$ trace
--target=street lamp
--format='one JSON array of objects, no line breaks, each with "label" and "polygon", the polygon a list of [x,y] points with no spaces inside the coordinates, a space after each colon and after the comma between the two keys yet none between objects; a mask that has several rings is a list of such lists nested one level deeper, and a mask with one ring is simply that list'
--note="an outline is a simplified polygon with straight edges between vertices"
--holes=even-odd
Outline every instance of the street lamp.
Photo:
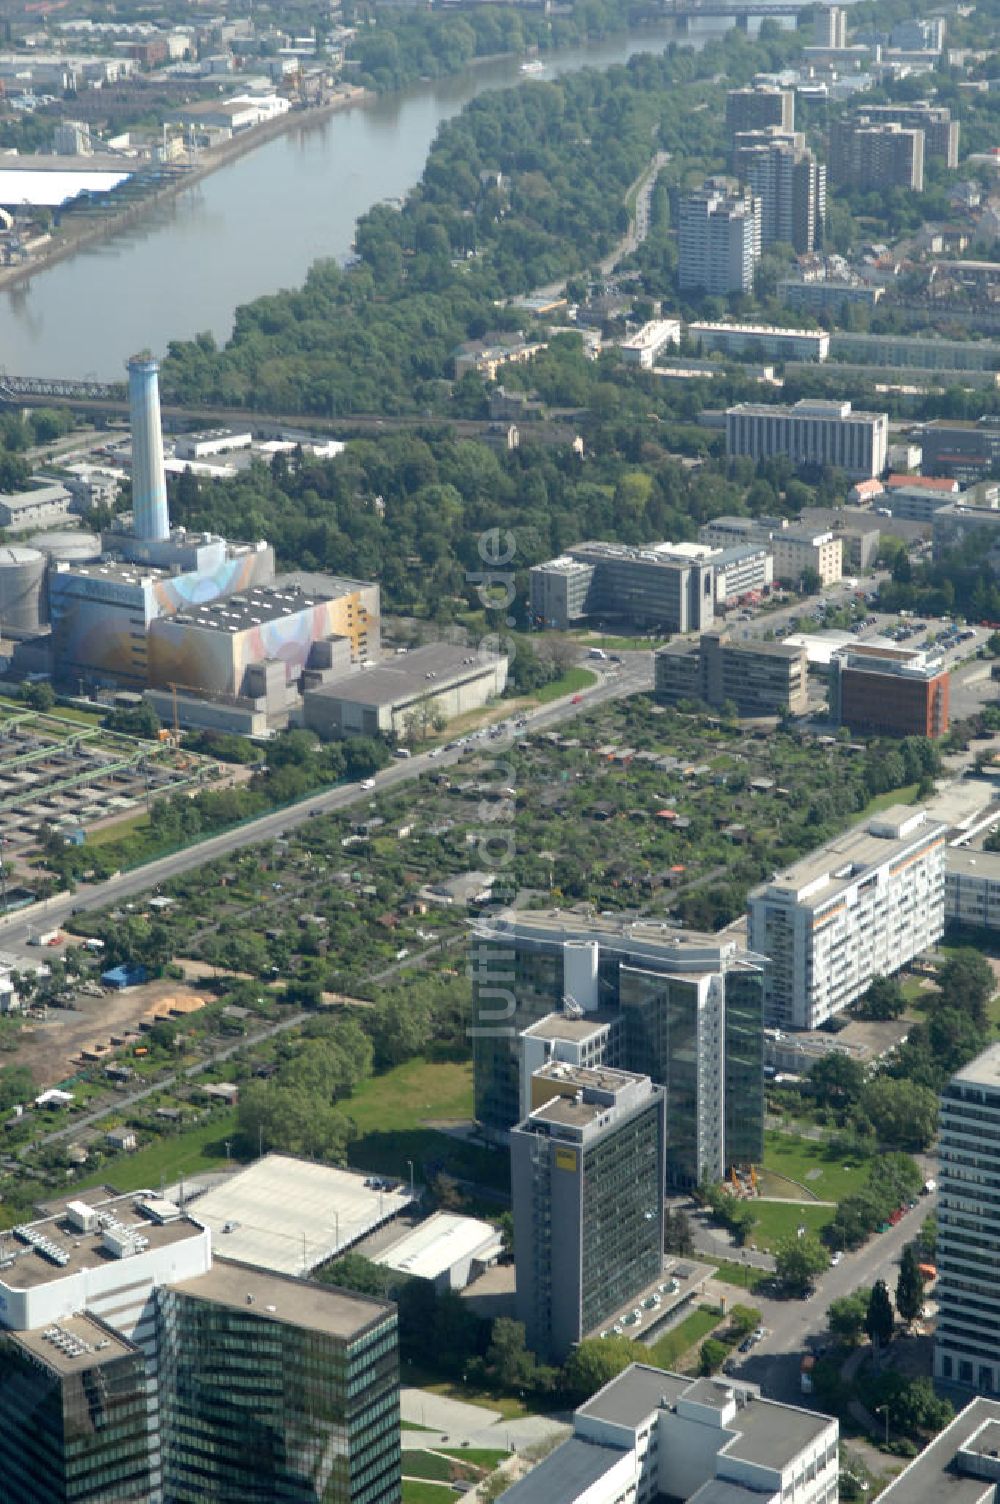
[{"label": "street lamp", "polygon": [[875,1414],[884,1414],[885,1430],[885,1445],[887,1449],[889,1445],[889,1408],[888,1403],[875,1408]]},{"label": "street lamp", "polygon": [[414,1192],[414,1166],[413,1161],[408,1159],[406,1162],[409,1170],[410,1184],[410,1195],[413,1196]]}]

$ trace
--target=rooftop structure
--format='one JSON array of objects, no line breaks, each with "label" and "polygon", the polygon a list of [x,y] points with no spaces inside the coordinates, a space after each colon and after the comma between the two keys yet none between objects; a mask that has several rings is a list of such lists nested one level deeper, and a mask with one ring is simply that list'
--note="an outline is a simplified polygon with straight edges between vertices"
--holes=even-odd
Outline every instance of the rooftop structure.
[{"label": "rooftop structure", "polygon": [[882,1492],[880,1499],[892,1504],[992,1504],[996,1500],[1000,1449],[1000,1399],[976,1398],[963,1408],[955,1418]]},{"label": "rooftop structure", "polygon": [[217,1257],[208,1272],[189,1280],[172,1282],[171,1288],[182,1296],[244,1311],[250,1306],[254,1315],[346,1341],[356,1339],[374,1323],[384,1321],[388,1308],[385,1302],[326,1284],[320,1284]]},{"label": "rooftop structure", "polygon": [[202,1195],[191,1206],[191,1216],[211,1230],[214,1248],[225,1257],[283,1274],[296,1275],[306,1273],[352,1245],[405,1209],[413,1198],[404,1186],[386,1190],[369,1187],[362,1174],[270,1153]]},{"label": "rooftop structure", "polygon": [[750,943],[754,950],[768,956],[766,1022],[781,1027],[814,1029],[862,995],[876,975],[891,975],[940,938],[944,924],[944,826],[928,820],[923,810],[898,805],[840,835],[751,892],[748,903]]},{"label": "rooftop structure", "polygon": [[372,1261],[411,1277],[428,1280],[439,1288],[462,1289],[478,1271],[495,1262],[502,1249],[502,1237],[497,1227],[480,1219],[439,1211],[415,1227],[405,1231],[399,1239],[372,1255]]}]

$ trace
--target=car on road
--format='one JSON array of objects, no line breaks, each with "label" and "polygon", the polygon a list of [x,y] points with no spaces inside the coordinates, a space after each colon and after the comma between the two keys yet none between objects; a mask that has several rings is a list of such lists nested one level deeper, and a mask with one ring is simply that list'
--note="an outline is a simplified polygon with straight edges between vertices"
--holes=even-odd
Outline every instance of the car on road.
[{"label": "car on road", "polygon": [[361,781],[360,787],[365,790],[370,790],[375,788],[375,780],[372,778],[368,778]]},{"label": "car on road", "polygon": [[752,1336],[747,1336],[739,1345],[738,1351],[741,1353],[746,1353],[750,1352],[754,1344],[754,1340]]},{"label": "car on road", "polygon": [[583,696],[580,694],[575,694],[572,698],[571,704],[579,704],[583,703]]},{"label": "car on road", "polygon": [[838,1250],[831,1253],[830,1262],[831,1267],[837,1267],[840,1263],[842,1261],[843,1255],[842,1251]]}]

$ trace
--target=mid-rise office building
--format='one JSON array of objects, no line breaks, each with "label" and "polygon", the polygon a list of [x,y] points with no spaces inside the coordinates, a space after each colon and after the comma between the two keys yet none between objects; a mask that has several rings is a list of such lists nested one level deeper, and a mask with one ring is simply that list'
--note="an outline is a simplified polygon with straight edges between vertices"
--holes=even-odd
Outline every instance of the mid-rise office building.
[{"label": "mid-rise office building", "polygon": [[1000,853],[973,849],[966,846],[948,846],[946,853],[945,894],[945,918],[947,923],[972,928],[1000,930]]},{"label": "mid-rise office building", "polygon": [[714,580],[711,550],[700,545],[663,543],[644,547],[586,541],[567,550],[562,556],[530,569],[531,614],[538,625],[562,630],[588,617],[613,618],[638,626],[656,627],[672,632],[702,631],[714,621]]},{"label": "mid-rise office building", "polygon": [[825,6],[816,11],[815,24],[815,45],[820,48],[835,51],[843,50],[847,47],[846,10],[841,6]]},{"label": "mid-rise office building", "polygon": [[1000,1449],[1000,1400],[977,1397],[963,1407],[952,1421],[889,1484],[878,1497],[884,1504],[993,1504],[996,1498],[997,1456]]},{"label": "mid-rise office building", "polygon": [[574,1345],[632,1304],[659,1279],[663,1265],[664,1147],[664,1092],[646,1077],[605,1067],[577,1067],[554,1060],[531,1075],[531,1110],[511,1134],[511,1176],[516,1258],[517,1317],[524,1322],[529,1348],[555,1362],[562,1361]]},{"label": "mid-rise office building", "polygon": [[791,245],[798,254],[812,253],[822,245],[826,211],[826,168],[804,144],[804,137],[796,133],[785,133],[773,127],[768,131],[738,133],[734,140],[733,171],[746,183],[759,204],[760,235],[762,249],[778,243]]},{"label": "mid-rise office building", "polygon": [[861,113],[872,125],[895,124],[908,130],[918,130],[923,132],[925,158],[939,158],[950,170],[958,167],[960,123],[952,119],[949,107],[932,104],[926,101],[914,101],[909,103],[874,105],[865,104]]},{"label": "mid-rise office building", "polygon": [[982,560],[994,568],[1000,549],[1000,510],[990,507],[965,505],[952,502],[935,510],[932,520],[933,555],[937,559],[975,539],[978,543]]},{"label": "mid-rise office building", "polygon": [[830,277],[808,278],[798,276],[780,280],[777,289],[778,299],[788,307],[808,310],[816,314],[829,313],[839,316],[844,309],[855,306],[873,310],[883,295],[884,289],[880,286]]},{"label": "mid-rise office building", "polygon": [[[879,504],[894,518],[922,523],[932,523],[938,511],[955,503],[959,495],[956,482],[956,492],[916,484],[911,486],[901,486],[888,489]],[[918,482],[923,477],[913,477]]]},{"label": "mid-rise office building", "polygon": [[678,224],[678,275],[680,288],[719,296],[752,292],[756,265],[761,251],[760,203],[750,190],[736,187],[724,179],[711,179],[696,191],[681,197]]},{"label": "mid-rise office building", "polygon": [[688,337],[693,344],[705,352],[718,352],[728,355],[749,356],[755,360],[785,360],[822,362],[828,358],[831,337],[828,331],[706,321],[692,321],[687,326]]},{"label": "mid-rise office building", "polygon": [[853,410],[850,401],[802,399],[790,407],[743,403],[726,410],[727,455],[745,455],[757,460],[785,454],[798,466],[830,466],[843,470],[853,478],[876,478],[886,470],[888,451],[888,414]]},{"label": "mid-rise office building", "polygon": [[934,1378],[991,1397],[1000,1394],[1000,1044],[995,1044],[955,1074],[942,1092],[939,1117],[937,1240],[936,1250],[938,1319],[935,1333]]},{"label": "mid-rise office building", "polygon": [[830,128],[829,176],[832,183],[872,191],[900,187],[916,192],[923,191],[924,171],[924,133],[922,129],[908,129],[893,121],[877,123],[865,114],[834,121]]},{"label": "mid-rise office building", "polygon": [[843,576],[843,538],[832,531],[801,526],[790,526],[776,532],[772,541],[775,579],[795,585],[810,574],[815,575],[821,588],[837,583]]},{"label": "mid-rise office building", "polygon": [[748,899],[748,937],[752,949],[768,958],[765,1015],[769,1026],[814,1030],[861,996],[876,976],[892,975],[940,939],[944,928],[944,856],[946,827],[928,819],[922,809],[896,806],[841,835],[753,890]]},{"label": "mid-rise office building", "polygon": [[[537,1051],[540,1039],[531,1027],[568,1010],[576,1017],[603,1025],[609,1016],[621,1019],[620,1030],[595,1030],[589,1064],[615,1063],[623,1069],[648,1077],[667,1092],[666,1185],[690,1189],[706,1176],[719,1181],[733,1166],[759,1162],[763,1147],[763,961],[727,937],[675,932],[655,921],[624,922],[552,910],[480,923],[472,939],[474,1097],[476,1118],[493,1137],[504,1138],[522,1117],[522,1058],[525,1048]],[[542,1034],[560,1035],[566,1031],[547,1026]]]},{"label": "mid-rise office building", "polygon": [[713,560],[716,602],[719,607],[731,606],[742,600],[758,600],[770,591],[773,583],[773,555],[765,544],[752,542],[747,544],[739,544],[717,551]]},{"label": "mid-rise office building", "polygon": [[610,1382],[574,1413],[572,1435],[502,1496],[505,1504],[643,1504],[656,1499],[668,1499],[678,1504],[833,1504],[838,1496],[838,1423],[830,1417],[762,1398],[758,1386],[725,1378],[693,1379],[636,1363]]},{"label": "mid-rise office building", "polygon": [[725,122],[730,139],[740,132],[764,129],[774,126],[786,131],[794,131],[794,113],[795,97],[794,90],[764,84],[727,91]]},{"label": "mid-rise office building", "polygon": [[949,692],[950,676],[939,658],[928,659],[925,652],[857,643],[835,652],[830,662],[830,717],[856,734],[939,737],[946,735],[949,725]]},{"label": "mid-rise office building", "polygon": [[938,419],[927,421],[920,430],[923,470],[926,475],[951,477],[963,485],[971,485],[1000,471],[1000,422],[993,416],[985,416],[976,421]]},{"label": "mid-rise office building", "polygon": [[807,660],[806,649],[781,643],[743,642],[727,638],[721,631],[705,632],[697,643],[668,645],[655,654],[655,691],[658,698],[672,704],[685,699],[699,700],[717,709],[731,702],[742,716],[803,715],[808,711]]}]

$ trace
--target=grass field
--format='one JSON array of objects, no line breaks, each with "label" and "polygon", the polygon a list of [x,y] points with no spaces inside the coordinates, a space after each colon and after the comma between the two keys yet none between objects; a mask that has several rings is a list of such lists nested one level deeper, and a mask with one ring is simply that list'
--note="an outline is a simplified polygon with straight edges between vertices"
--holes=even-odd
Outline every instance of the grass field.
[{"label": "grass field", "polygon": [[650,1360],[654,1365],[667,1369],[672,1368],[687,1350],[700,1344],[722,1320],[719,1312],[699,1307],[676,1326],[650,1346]]},{"label": "grass field", "polygon": [[870,1162],[865,1160],[846,1160],[842,1154],[835,1154],[822,1142],[769,1129],[765,1136],[764,1168],[799,1183],[810,1194],[820,1200],[837,1201],[855,1192],[865,1184]]},{"label": "grass field", "polygon": [[433,1481],[450,1482],[452,1477],[452,1467],[449,1459],[424,1450],[403,1450],[402,1455],[402,1471],[404,1475]]},{"label": "grass field", "polygon": [[543,704],[549,703],[565,695],[580,692],[593,686],[597,677],[589,670],[577,666],[568,670],[559,678],[532,692],[528,698],[536,703]]},{"label": "grass field", "polygon": [[135,814],[96,829],[87,830],[86,843],[88,847],[97,847],[128,838],[147,828],[150,822],[147,814],[144,812]]},{"label": "grass field", "polygon": [[440,1449],[448,1456],[456,1459],[485,1469],[492,1470],[506,1460],[510,1453],[502,1449],[494,1449],[469,1447],[460,1449],[446,1448]]},{"label": "grass field", "polygon": [[835,1206],[814,1206],[775,1202],[757,1202],[752,1206],[758,1220],[750,1235],[750,1240],[757,1248],[771,1250],[784,1238],[795,1235],[799,1226],[805,1226],[809,1232],[818,1233],[834,1218]]},{"label": "grass field", "polygon": [[225,1139],[236,1137],[236,1110],[214,1116],[209,1122],[186,1132],[165,1137],[130,1155],[125,1155],[104,1164],[101,1170],[79,1183],[85,1185],[109,1183],[122,1192],[145,1188],[158,1189],[161,1183],[170,1184],[182,1175],[187,1176],[202,1170],[224,1168],[226,1157]]},{"label": "grass field", "polygon": [[411,1481],[405,1478],[402,1484],[402,1504],[445,1504],[458,1497],[457,1492],[448,1485],[423,1481]]},{"label": "grass field", "polygon": [[767,1273],[733,1261],[725,1261],[718,1266],[714,1277],[718,1280],[741,1288],[750,1292],[754,1291],[770,1277]]},{"label": "grass field", "polygon": [[858,820],[862,821],[874,814],[896,805],[906,805],[912,803],[916,795],[919,784],[913,783],[874,797],[869,801],[862,813],[858,816]]},{"label": "grass field", "polygon": [[419,1388],[433,1394],[497,1411],[506,1419],[516,1419],[537,1412],[515,1396],[498,1394],[469,1385],[440,1380],[435,1375],[408,1362],[400,1362],[400,1380],[402,1384]]},{"label": "grass field", "polygon": [[432,1062],[415,1058],[380,1076],[371,1078],[362,1083],[344,1107],[356,1124],[361,1135],[374,1131],[406,1131],[421,1127],[429,1120],[464,1120],[472,1117],[472,1068],[470,1062]]}]

